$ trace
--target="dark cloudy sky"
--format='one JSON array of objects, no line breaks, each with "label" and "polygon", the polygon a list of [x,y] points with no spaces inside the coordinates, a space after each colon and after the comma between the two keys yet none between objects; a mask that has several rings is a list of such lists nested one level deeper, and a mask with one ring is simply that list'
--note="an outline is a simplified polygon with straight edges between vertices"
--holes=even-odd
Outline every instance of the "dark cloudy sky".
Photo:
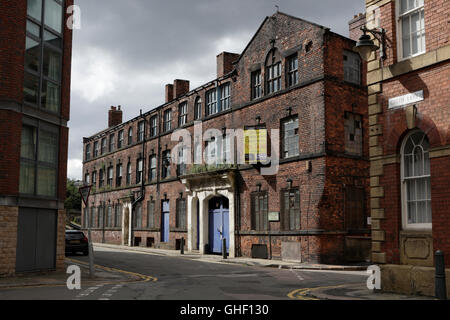
[{"label": "dark cloudy sky", "polygon": [[81,10],[81,29],[74,31],[70,134],[68,177],[82,179],[82,139],[106,128],[107,124],[107,112],[110,106],[121,105],[124,112],[124,122],[139,115],[139,109],[150,110],[164,103],[164,86],[177,78],[190,80],[192,89],[216,78],[216,55],[223,51],[241,53],[266,16],[273,14],[276,10],[275,5],[279,5],[281,11],[328,27],[335,32],[348,37],[348,21],[356,14],[364,11],[365,0],[182,0],[74,0]]}]

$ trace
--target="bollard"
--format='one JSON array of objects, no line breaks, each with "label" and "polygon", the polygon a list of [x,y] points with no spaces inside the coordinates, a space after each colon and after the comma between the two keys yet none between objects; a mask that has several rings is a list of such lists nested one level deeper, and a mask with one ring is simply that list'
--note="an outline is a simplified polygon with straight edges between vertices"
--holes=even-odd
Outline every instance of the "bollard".
[{"label": "bollard", "polygon": [[184,253],[184,238],[181,238],[180,245],[180,254],[183,255]]},{"label": "bollard", "polygon": [[223,238],[222,241],[222,253],[223,259],[227,259],[226,241],[226,238]]},{"label": "bollard", "polygon": [[442,300],[446,300],[447,298],[446,284],[445,273],[445,269],[444,254],[441,250],[437,250],[435,254],[435,294],[436,298]]}]

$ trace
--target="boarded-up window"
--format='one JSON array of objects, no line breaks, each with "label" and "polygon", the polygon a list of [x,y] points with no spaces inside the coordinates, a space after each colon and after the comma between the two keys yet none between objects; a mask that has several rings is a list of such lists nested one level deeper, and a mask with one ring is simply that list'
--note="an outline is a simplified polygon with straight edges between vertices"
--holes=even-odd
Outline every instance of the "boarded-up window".
[{"label": "boarded-up window", "polygon": [[136,205],[134,213],[134,219],[133,223],[134,227],[139,229],[140,228],[142,227],[142,206],[140,203]]},{"label": "boarded-up window", "polygon": [[93,228],[96,226],[95,221],[96,223],[95,212],[96,214],[96,209],[95,207],[91,207],[90,210],[91,210],[90,215],[90,227]]},{"label": "boarded-up window", "polygon": [[351,186],[347,186],[345,190],[345,226],[346,230],[353,230],[364,229],[366,226],[365,207],[364,203],[365,197],[364,189]]},{"label": "boarded-up window", "polygon": [[114,218],[113,215],[112,207],[110,204],[107,209],[107,227],[112,227],[114,226],[113,223],[114,220],[112,219]]},{"label": "boarded-up window", "polygon": [[268,230],[268,196],[267,192],[260,192],[252,194],[251,199],[251,212],[252,230],[263,231]]},{"label": "boarded-up window", "polygon": [[97,210],[98,211],[97,218],[98,218],[97,223],[97,227],[99,228],[103,228],[104,224],[104,208],[103,206],[99,206]]},{"label": "boarded-up window", "polygon": [[181,229],[186,229],[186,203],[185,199],[177,199],[176,216],[176,228]]},{"label": "boarded-up window", "polygon": [[284,190],[282,193],[282,226],[283,230],[300,230],[301,223],[300,218],[300,191],[297,189],[293,189],[289,190]]},{"label": "boarded-up window", "polygon": [[350,112],[345,112],[344,116],[345,136],[345,153],[358,156],[362,156],[363,150],[363,140],[362,119],[362,115],[354,114]]},{"label": "boarded-up window", "polygon": [[122,205],[118,204],[115,207],[115,227],[121,227],[122,225]]},{"label": "boarded-up window", "polygon": [[150,228],[154,228],[155,226],[155,202],[153,201],[148,201],[147,204],[147,227]]},{"label": "boarded-up window", "polygon": [[354,52],[345,51],[343,56],[344,64],[344,81],[345,81],[359,85],[361,84],[361,60],[359,54],[353,53]]}]

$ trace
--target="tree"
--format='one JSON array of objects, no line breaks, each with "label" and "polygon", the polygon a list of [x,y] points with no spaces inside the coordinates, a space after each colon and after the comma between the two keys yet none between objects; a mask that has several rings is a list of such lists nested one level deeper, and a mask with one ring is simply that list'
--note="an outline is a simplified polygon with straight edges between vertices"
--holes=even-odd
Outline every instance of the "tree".
[{"label": "tree", "polygon": [[76,185],[76,181],[68,178],[67,183],[67,187],[65,205],[65,209],[69,211],[72,210],[76,210],[81,211],[81,195],[80,195],[78,186]]}]

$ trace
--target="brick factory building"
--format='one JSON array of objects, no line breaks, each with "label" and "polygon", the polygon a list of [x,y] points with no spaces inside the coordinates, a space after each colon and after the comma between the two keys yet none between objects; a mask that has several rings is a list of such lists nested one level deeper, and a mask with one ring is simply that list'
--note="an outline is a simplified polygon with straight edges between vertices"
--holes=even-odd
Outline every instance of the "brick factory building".
[{"label": "brick factory building", "polygon": [[[88,208],[83,207],[83,227],[91,223],[93,242],[179,249],[183,237],[189,251],[204,253],[221,253],[223,237],[230,257],[244,256],[326,263],[336,263],[344,261],[365,261],[370,258],[370,230],[367,217],[369,183],[367,95],[364,64],[352,50],[355,42],[316,24],[280,12],[266,18],[241,55],[224,52],[217,56],[217,78],[191,91],[188,80],[177,80],[166,86],[166,103],[123,123],[121,106],[109,109],[108,128],[84,140],[83,176],[86,183],[93,185]],[[265,162],[268,157],[272,160],[270,166]]]},{"label": "brick factory building", "polygon": [[[386,0],[366,0],[367,28],[373,30],[385,29],[385,49],[372,52],[368,60],[368,94],[370,165],[370,196],[372,223],[372,261],[381,265],[382,281],[382,290],[414,294],[435,295],[435,267],[434,251],[439,250],[444,252],[446,265],[450,265],[450,108],[450,38],[448,24],[450,2],[445,0],[416,0],[412,1]],[[450,270],[447,269],[447,290],[450,295]]]},{"label": "brick factory building", "polygon": [[5,1],[1,0],[0,5],[0,214],[0,276],[9,276],[18,273],[34,271],[64,270],[65,220],[64,201],[66,197],[66,184],[69,110],[70,106],[70,86],[72,31],[67,28],[65,21],[69,18],[64,14],[73,1],[37,0],[23,0]]}]

